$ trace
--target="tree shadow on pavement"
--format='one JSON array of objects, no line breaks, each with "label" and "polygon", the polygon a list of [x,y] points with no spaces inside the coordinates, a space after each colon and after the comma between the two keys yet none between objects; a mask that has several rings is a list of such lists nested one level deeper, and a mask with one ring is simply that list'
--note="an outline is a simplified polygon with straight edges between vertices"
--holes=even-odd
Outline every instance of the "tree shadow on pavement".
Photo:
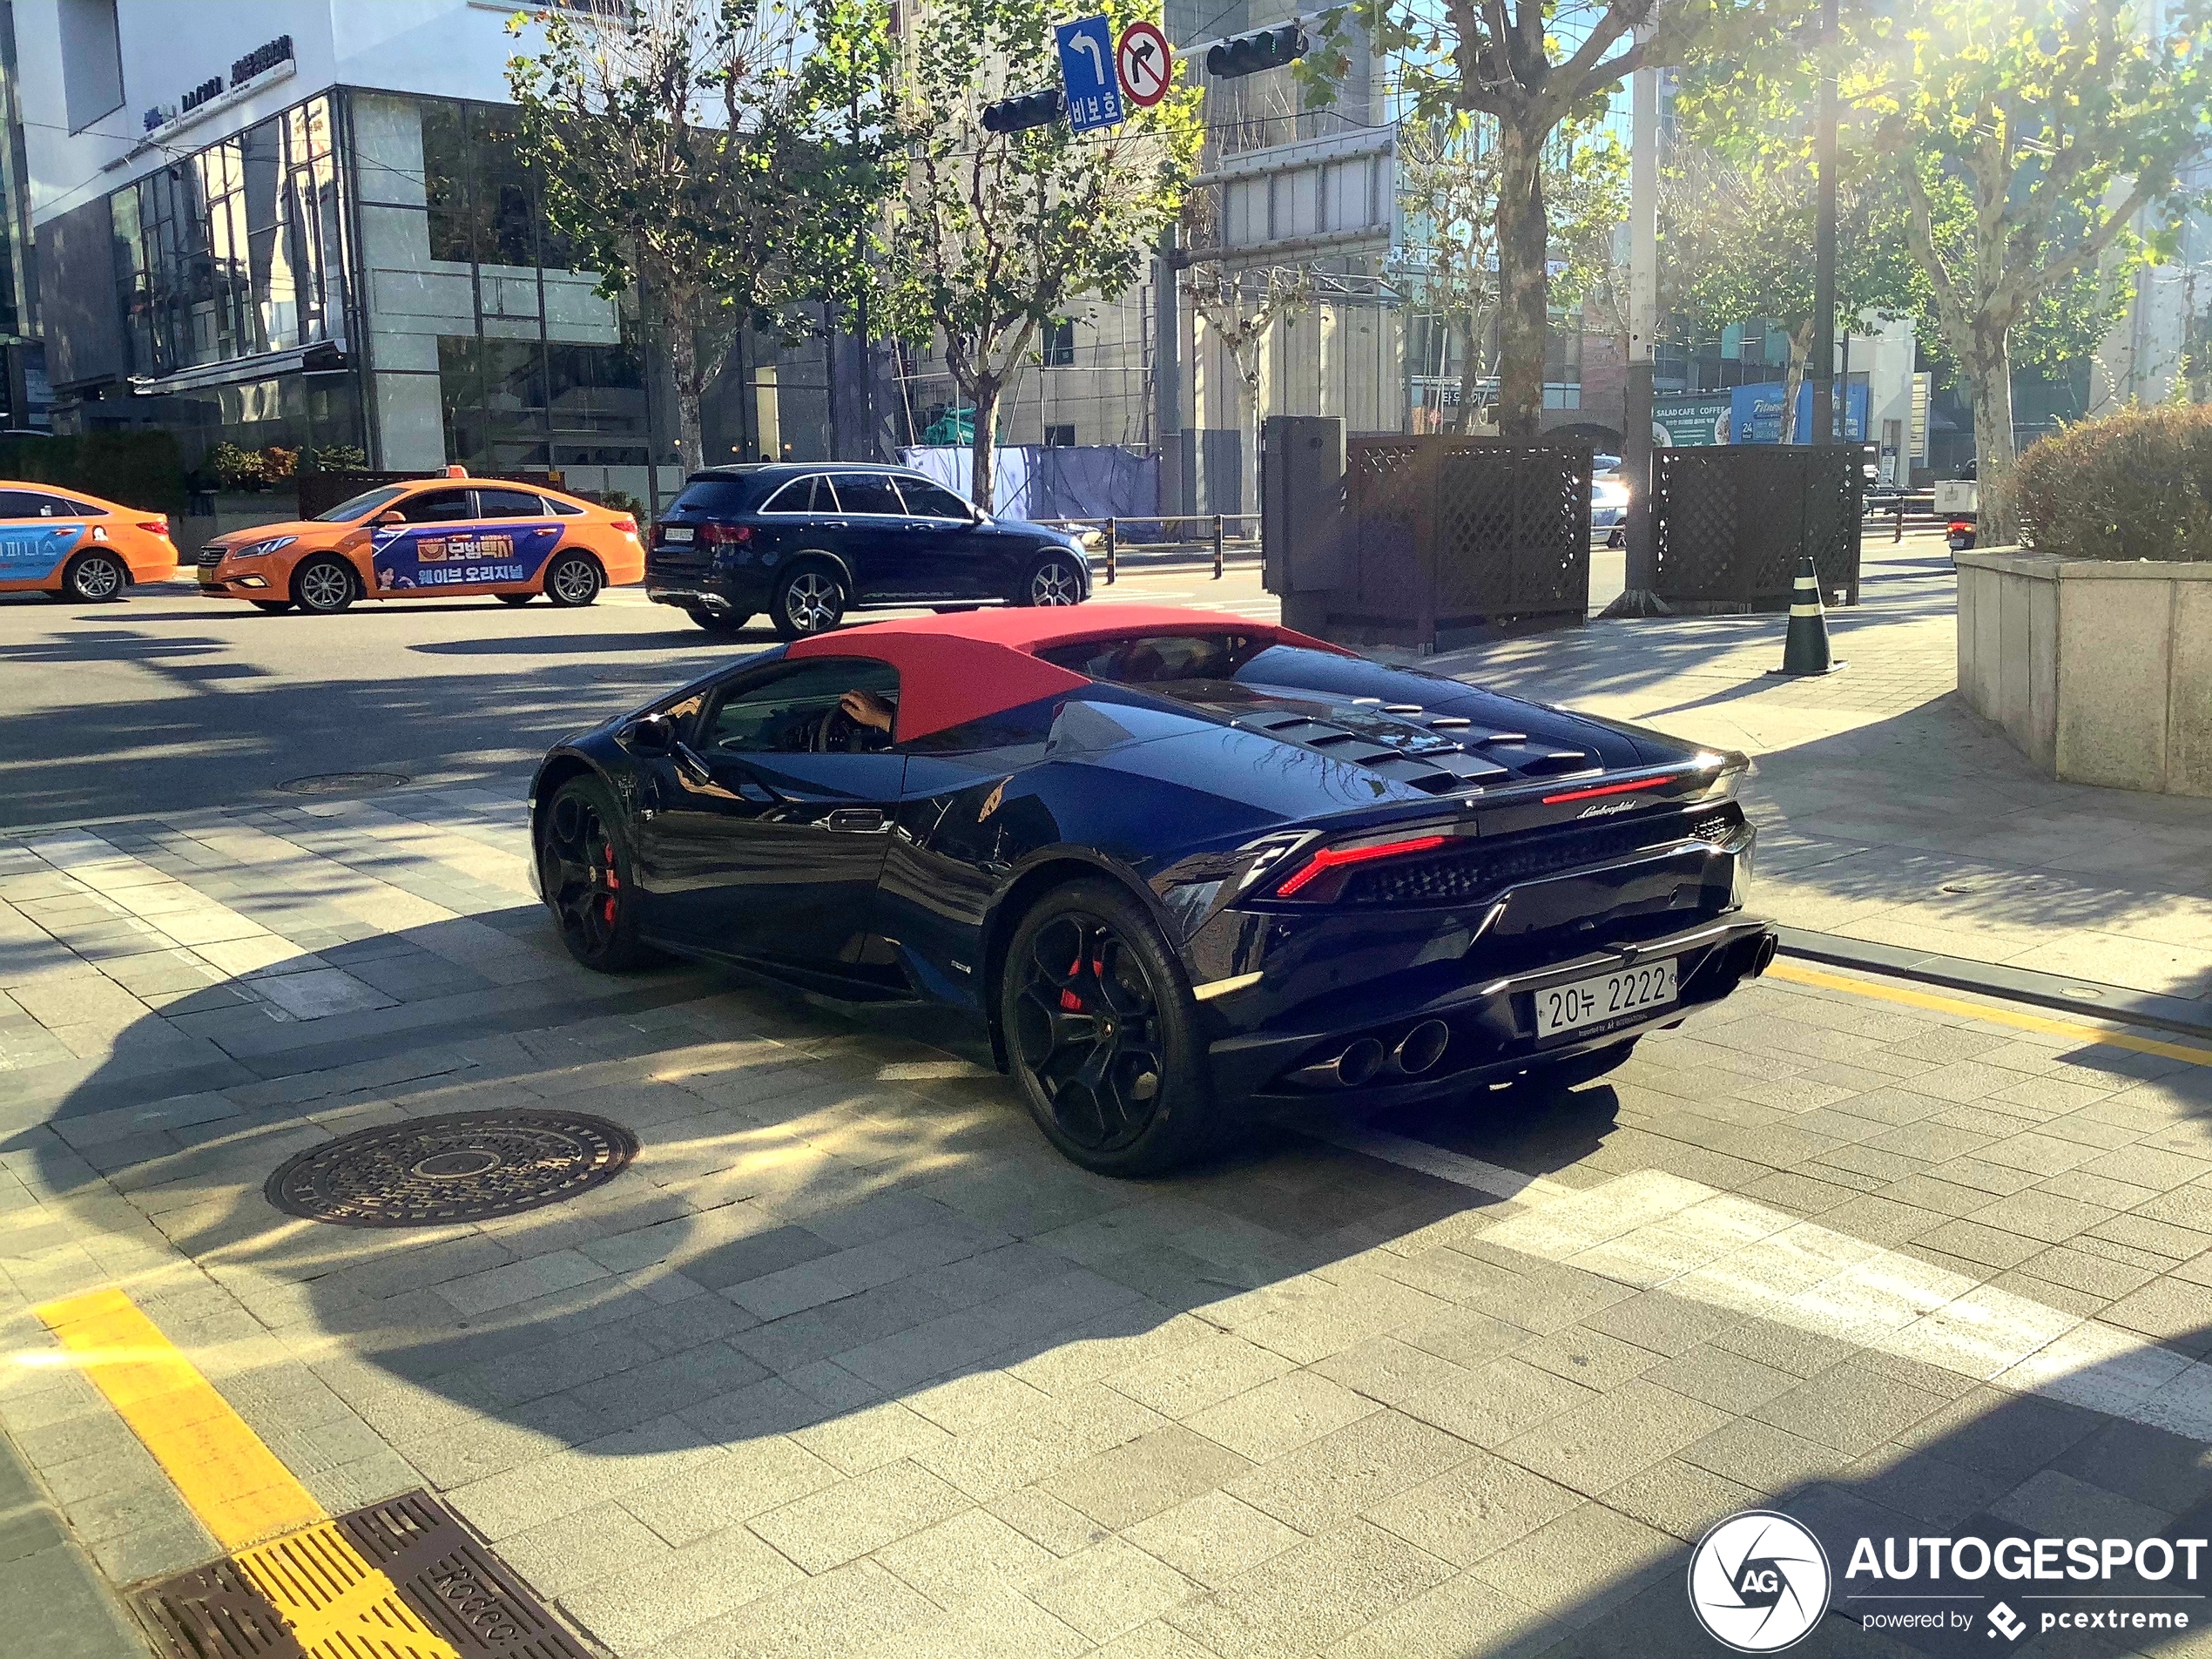
[{"label": "tree shadow on pavement", "polygon": [[[8,1145],[68,1207],[111,1215],[117,1193],[196,1271],[144,1272],[132,1292],[273,1440],[299,1449],[302,1479],[333,1511],[427,1481],[575,1618],[621,1652],[743,1651],[757,1607],[978,1505],[1026,1528],[1039,1568],[1121,1533],[1193,1575],[1163,1616],[1216,1652],[1258,1648],[1355,1653],[1710,1653],[1682,1590],[1685,1546],[1721,1514],[1776,1507],[1809,1521],[1957,1535],[1979,1524],[2096,1536],[2206,1534],[2206,1446],[2141,1420],[2142,1353],[2170,1370],[2212,1346],[2202,1327],[2057,1375],[2053,1399],[1837,1339],[1785,1306],[1766,1316],[1676,1291],[1655,1275],[1581,1269],[1545,1230],[1551,1203],[1512,1203],[1264,1124],[1212,1162],[1173,1179],[1123,1183],[1084,1175],[1050,1151],[972,1035],[948,1036],[942,1016],[853,1017],[813,999],[738,986],[671,1005],[478,1035],[123,1112],[56,1114]],[[625,1124],[643,1150],[614,1182],[563,1204],[475,1225],[371,1232],[294,1220],[268,1205],[261,1184],[291,1154],[352,1130],[446,1111],[509,1106],[580,1109]],[[1509,1091],[1389,1122],[1514,1170],[1605,1188],[1620,1160],[1602,1163],[1635,1062],[1566,1097]],[[1275,1541],[1247,1564],[1210,1569],[1170,1512],[1231,1500]],[[661,1540],[630,1565],[560,1544],[604,1527]],[[706,1558],[734,1540],[778,1563],[770,1581],[718,1580]],[[1830,1617],[1801,1652],[1911,1652]],[[335,1417],[366,1424],[376,1448],[347,1460]],[[1743,1197],[1730,1215],[1797,1224]],[[947,1617],[901,1588],[905,1619]]]}]

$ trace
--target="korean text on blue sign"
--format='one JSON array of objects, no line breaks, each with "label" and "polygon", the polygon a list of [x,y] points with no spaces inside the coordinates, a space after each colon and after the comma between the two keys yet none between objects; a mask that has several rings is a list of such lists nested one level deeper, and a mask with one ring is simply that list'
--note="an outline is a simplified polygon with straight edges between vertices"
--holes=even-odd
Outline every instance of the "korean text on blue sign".
[{"label": "korean text on blue sign", "polygon": [[1057,26],[1055,36],[1070,125],[1077,133],[1118,125],[1126,118],[1115,59],[1115,45],[1109,24],[1104,16],[1092,16]]}]

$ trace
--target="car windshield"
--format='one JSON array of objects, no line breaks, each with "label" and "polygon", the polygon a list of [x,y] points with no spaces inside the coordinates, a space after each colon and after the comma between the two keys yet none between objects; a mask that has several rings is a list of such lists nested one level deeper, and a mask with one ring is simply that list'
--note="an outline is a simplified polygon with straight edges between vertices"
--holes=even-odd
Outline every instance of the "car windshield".
[{"label": "car windshield", "polygon": [[315,516],[313,522],[343,522],[364,516],[386,506],[404,493],[403,486],[385,486],[367,491]]},{"label": "car windshield", "polygon": [[1105,641],[1095,641],[1038,651],[1039,658],[1096,680],[1123,685],[1141,685],[1184,680],[1229,679],[1270,642],[1236,635],[1155,635]]}]

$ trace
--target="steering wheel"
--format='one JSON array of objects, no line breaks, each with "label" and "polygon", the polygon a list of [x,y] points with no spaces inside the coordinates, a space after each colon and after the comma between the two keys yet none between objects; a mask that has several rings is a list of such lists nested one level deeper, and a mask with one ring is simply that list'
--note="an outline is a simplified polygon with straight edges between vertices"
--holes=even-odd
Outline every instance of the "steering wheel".
[{"label": "steering wheel", "polygon": [[817,723],[812,746],[816,752],[864,752],[867,747],[867,735],[871,730],[846,713],[841,706],[833,705]]}]

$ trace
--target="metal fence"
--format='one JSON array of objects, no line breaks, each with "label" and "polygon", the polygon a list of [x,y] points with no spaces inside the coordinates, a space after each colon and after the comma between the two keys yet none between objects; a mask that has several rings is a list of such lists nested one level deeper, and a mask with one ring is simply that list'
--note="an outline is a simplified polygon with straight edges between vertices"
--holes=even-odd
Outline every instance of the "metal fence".
[{"label": "metal fence", "polygon": [[1588,445],[1441,436],[1353,438],[1346,444],[1345,525],[1350,582],[1332,598],[1331,617],[1376,642],[1434,647],[1480,628],[1574,625],[1586,619],[1588,599],[1591,452]]},{"label": "metal fence", "polygon": [[1811,551],[1824,592],[1858,604],[1866,465],[1876,455],[1871,445],[1839,444],[1815,446],[1745,445],[1657,448],[1653,453],[1653,532],[1657,549],[1657,594],[1674,607],[1713,610],[1772,610],[1786,608],[1800,555]]}]

